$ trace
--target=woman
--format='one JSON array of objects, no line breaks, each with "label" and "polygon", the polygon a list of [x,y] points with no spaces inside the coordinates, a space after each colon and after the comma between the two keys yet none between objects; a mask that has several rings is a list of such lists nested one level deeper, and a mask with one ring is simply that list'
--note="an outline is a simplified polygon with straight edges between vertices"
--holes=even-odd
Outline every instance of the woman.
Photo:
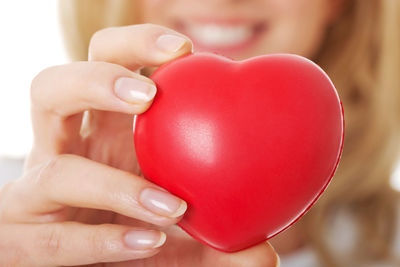
[{"label": "woman", "polygon": [[[346,118],[346,138],[341,163],[333,181],[316,205],[296,224],[270,241],[283,258],[306,246],[314,248],[322,266],[360,266],[366,262],[395,261],[391,254],[391,243],[395,230],[395,212],[398,196],[389,185],[389,178],[397,159],[399,139],[399,97],[400,81],[396,73],[400,68],[399,2],[394,0],[256,0],[238,1],[150,0],[146,1],[118,0],[89,1],[63,0],[60,4],[67,46],[73,59],[83,61],[45,69],[32,82],[32,117],[35,136],[34,146],[26,162],[23,177],[4,186],[0,194],[1,265],[77,265],[124,261],[113,265],[146,266],[276,266],[279,261],[274,249],[267,242],[237,253],[225,254],[206,247],[189,237],[174,225],[184,214],[187,203],[141,178],[131,139],[132,115],[141,113],[150,108],[156,89],[154,83],[144,75],[150,73],[151,69],[180,56],[195,50],[211,50],[238,59],[275,52],[295,53],[311,58],[324,68],[334,81],[343,101]],[[350,211],[360,231],[349,257],[338,255],[327,240],[329,223],[339,210]],[[127,27],[102,28],[135,24]]]}]

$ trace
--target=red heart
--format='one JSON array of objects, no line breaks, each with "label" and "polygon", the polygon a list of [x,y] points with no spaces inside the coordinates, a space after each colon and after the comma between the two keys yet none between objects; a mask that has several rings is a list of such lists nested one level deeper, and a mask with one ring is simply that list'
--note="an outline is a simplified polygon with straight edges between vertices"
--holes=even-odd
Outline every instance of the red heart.
[{"label": "red heart", "polygon": [[138,161],[145,177],[188,202],[188,210],[178,225],[199,241],[221,251],[231,252],[240,250],[261,242],[284,230],[308,210],[328,185],[335,171],[341,154],[344,134],[344,123],[342,106],[334,86],[326,74],[315,64],[300,56],[280,54],[256,57],[248,60],[237,62],[212,54],[201,53],[189,55],[166,64],[158,69],[152,76],[158,88],[158,92],[150,109],[135,119],[134,139]]}]

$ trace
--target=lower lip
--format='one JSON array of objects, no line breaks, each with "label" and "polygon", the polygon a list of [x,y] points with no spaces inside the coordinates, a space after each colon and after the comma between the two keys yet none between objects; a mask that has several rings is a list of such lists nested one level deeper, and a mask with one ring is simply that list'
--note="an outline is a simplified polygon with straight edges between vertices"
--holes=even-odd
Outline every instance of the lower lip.
[{"label": "lower lip", "polygon": [[264,23],[254,27],[251,37],[244,41],[243,42],[228,46],[214,46],[206,45],[197,40],[186,31],[185,26],[181,24],[177,27],[179,31],[188,36],[193,42],[195,51],[213,52],[224,55],[231,55],[240,54],[245,52],[249,50],[256,45],[262,35],[266,30],[266,26]]}]

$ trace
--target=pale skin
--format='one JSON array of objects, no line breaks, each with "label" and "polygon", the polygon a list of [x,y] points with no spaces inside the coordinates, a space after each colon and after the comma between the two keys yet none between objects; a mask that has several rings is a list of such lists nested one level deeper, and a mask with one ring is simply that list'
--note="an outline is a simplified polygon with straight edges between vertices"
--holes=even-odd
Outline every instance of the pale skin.
[{"label": "pale skin", "polygon": [[[140,176],[132,138],[132,127],[133,115],[142,113],[151,107],[156,90],[152,80],[139,74],[138,70],[145,66],[155,67],[193,51],[193,43],[190,38],[169,28],[153,24],[139,24],[130,26],[101,30],[92,37],[89,49],[89,60],[48,68],[37,75],[32,83],[31,90],[34,145],[27,159],[22,177],[3,186],[0,191],[0,266],[46,266],[97,265],[104,262],[109,266],[275,266],[279,265],[279,257],[268,241],[236,253],[225,253],[215,250],[196,241],[175,225],[184,215],[187,203]],[[311,23],[318,24],[308,43],[293,45],[291,52],[310,56],[320,42],[322,28],[333,15],[327,12],[322,18]],[[255,47],[234,56],[238,59],[270,51],[279,46],[279,40],[269,41],[266,34]],[[148,21],[174,28],[161,11],[151,8],[157,1],[144,1],[143,12]],[[293,230],[287,232],[292,242],[284,238],[275,242],[282,252],[290,251],[294,244],[299,243],[298,235]],[[137,85],[148,90],[147,98],[133,99],[126,89],[130,85]],[[320,3],[319,8],[326,7],[326,0],[302,0],[304,5],[308,2]],[[230,6],[242,1],[206,1]],[[90,115],[80,130],[83,114],[90,109]],[[183,8],[181,1],[167,1],[176,4],[170,6]],[[269,1],[243,1],[243,3],[256,2],[265,4]],[[120,78],[125,78],[124,82],[118,83]],[[295,47],[303,49],[295,52]],[[264,43],[265,51],[260,50]]]}]

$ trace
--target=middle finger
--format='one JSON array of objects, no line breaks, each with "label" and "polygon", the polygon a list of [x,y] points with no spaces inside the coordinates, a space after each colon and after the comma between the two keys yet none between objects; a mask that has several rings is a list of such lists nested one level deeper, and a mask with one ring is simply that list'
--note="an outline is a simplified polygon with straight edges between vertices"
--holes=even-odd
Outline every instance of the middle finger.
[{"label": "middle finger", "polygon": [[0,204],[5,206],[1,220],[11,223],[28,222],[46,222],[46,217],[50,222],[55,220],[51,215],[69,206],[75,207],[108,210],[143,221],[162,226],[170,225],[179,221],[187,207],[186,202],[174,196],[165,190],[143,178],[75,155],[61,155],[38,167],[34,168],[23,177],[10,185]]}]

